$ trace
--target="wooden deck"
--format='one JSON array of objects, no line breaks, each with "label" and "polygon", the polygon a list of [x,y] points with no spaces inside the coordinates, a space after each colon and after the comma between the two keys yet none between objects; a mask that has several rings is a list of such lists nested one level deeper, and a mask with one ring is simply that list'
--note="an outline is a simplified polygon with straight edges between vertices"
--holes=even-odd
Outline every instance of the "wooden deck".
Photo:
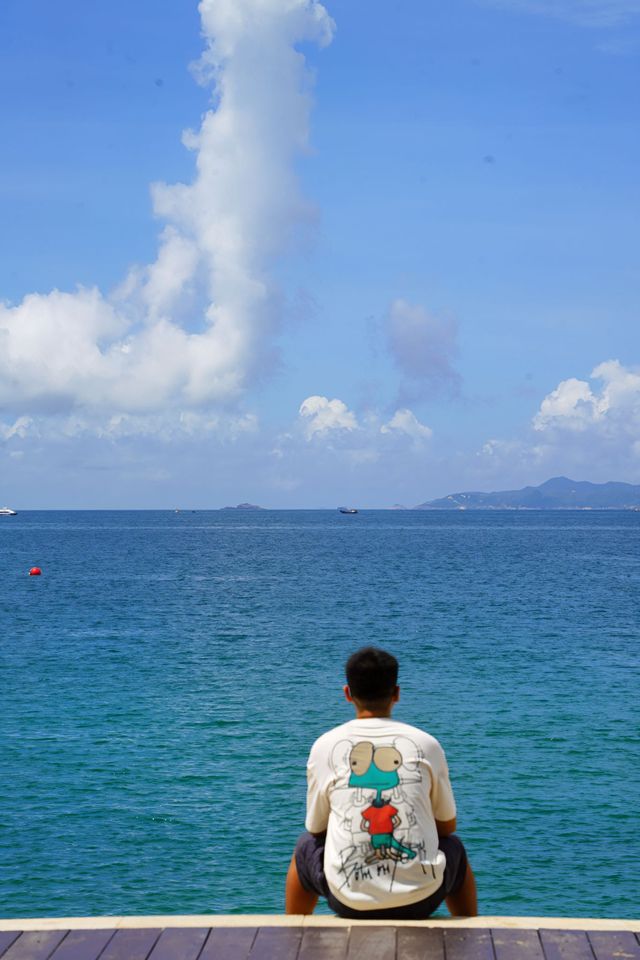
[{"label": "wooden deck", "polygon": [[526,929],[526,918],[517,926],[464,926],[464,921],[425,926],[413,924],[323,923],[327,918],[317,917],[312,925],[287,923],[263,925],[230,925],[238,918],[229,918],[230,926],[170,926],[170,918],[161,918],[167,926],[90,927],[89,919],[74,927],[57,929],[52,921],[42,921],[53,929],[37,929],[38,921],[30,921],[27,929],[0,929],[0,960],[640,960],[640,935],[630,929],[579,929],[581,921],[575,920],[576,929]]}]

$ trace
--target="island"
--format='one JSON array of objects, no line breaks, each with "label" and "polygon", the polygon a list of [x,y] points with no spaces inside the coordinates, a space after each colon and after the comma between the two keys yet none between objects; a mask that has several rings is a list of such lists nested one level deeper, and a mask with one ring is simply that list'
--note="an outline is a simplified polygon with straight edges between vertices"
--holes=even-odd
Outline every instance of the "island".
[{"label": "island", "polygon": [[226,506],[219,509],[224,510],[260,510],[264,509],[260,506],[245,502],[239,504],[235,506]]},{"label": "island", "polygon": [[587,481],[575,481],[565,477],[555,477],[537,486],[528,486],[518,490],[490,492],[478,492],[472,491],[456,493],[417,505],[414,509],[427,510],[505,510],[522,509],[553,510],[580,509],[584,510],[601,509],[624,509],[640,511],[640,485],[621,482],[592,483]]}]

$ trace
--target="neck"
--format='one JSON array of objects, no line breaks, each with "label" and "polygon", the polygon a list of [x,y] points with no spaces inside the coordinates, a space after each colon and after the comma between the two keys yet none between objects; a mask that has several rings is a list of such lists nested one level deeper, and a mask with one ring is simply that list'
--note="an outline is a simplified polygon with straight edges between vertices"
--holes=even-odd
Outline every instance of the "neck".
[{"label": "neck", "polygon": [[390,718],[393,708],[398,701],[400,692],[399,687],[395,687],[393,692],[389,699],[381,698],[377,701],[370,701],[368,705],[364,702],[353,696],[347,684],[343,689],[346,698],[354,707],[357,719],[384,718]]},{"label": "neck", "polygon": [[384,710],[371,710],[360,707],[356,707],[356,719],[383,718],[391,718],[391,706]]}]

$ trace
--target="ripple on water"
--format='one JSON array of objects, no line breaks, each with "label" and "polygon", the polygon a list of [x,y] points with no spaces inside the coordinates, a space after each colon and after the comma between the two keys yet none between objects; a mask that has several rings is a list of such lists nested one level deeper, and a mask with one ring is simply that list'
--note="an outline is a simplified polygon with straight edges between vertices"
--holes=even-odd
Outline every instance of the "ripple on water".
[{"label": "ripple on water", "polygon": [[[216,511],[193,514],[134,512],[21,514],[0,528],[0,567],[4,589],[0,648],[2,775],[0,779],[0,908],[5,916],[281,911],[283,875],[304,816],[306,753],[316,735],[350,716],[340,690],[342,663],[354,647],[371,642],[389,646],[401,658],[401,718],[429,729],[446,747],[458,802],[460,827],[478,876],[482,911],[488,913],[635,916],[640,898],[636,813],[640,800],[638,674],[638,516],[630,514],[453,514],[367,512],[350,519],[331,512],[270,512],[248,518]],[[36,584],[24,574],[35,557],[45,574]]]}]

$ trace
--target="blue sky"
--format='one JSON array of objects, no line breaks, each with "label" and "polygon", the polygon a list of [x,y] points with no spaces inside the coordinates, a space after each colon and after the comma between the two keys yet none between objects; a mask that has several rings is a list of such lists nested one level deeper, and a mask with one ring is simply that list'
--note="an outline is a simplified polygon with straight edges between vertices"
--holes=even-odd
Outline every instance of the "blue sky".
[{"label": "blue sky", "polygon": [[[637,98],[640,44],[640,3],[635,0],[459,0],[448,2],[332,0],[217,0],[124,4],[65,3],[61,9],[37,0],[7,0],[0,11],[2,146],[0,153],[1,260],[0,361],[0,499],[17,507],[214,507],[245,500],[276,507],[413,504],[456,490],[516,487],[562,473],[581,479],[640,481],[640,361],[637,331],[639,291]],[[186,150],[181,133],[194,130]]]}]

